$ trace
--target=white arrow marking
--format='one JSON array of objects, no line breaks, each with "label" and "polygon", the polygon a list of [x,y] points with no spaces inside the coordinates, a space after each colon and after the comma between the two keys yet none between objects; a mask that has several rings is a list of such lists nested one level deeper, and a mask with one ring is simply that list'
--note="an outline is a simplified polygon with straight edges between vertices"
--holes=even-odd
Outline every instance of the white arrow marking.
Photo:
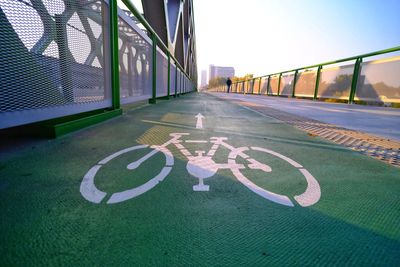
[{"label": "white arrow marking", "polygon": [[202,119],[205,118],[201,113],[199,113],[194,117],[197,118],[196,128],[198,129],[202,129],[203,128]]}]

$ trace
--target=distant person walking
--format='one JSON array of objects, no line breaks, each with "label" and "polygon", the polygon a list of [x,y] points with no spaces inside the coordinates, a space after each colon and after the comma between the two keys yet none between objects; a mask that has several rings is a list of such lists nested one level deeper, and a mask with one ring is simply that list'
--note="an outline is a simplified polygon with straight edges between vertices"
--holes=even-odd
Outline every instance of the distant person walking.
[{"label": "distant person walking", "polygon": [[232,83],[231,79],[228,77],[226,82],[227,86],[227,93],[231,92],[230,91],[230,90]]}]

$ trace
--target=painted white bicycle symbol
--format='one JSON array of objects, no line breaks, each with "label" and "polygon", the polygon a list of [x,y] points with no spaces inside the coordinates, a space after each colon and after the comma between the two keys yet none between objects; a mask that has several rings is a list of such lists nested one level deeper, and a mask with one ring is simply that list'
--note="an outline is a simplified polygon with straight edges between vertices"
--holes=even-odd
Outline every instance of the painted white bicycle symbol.
[{"label": "painted white bicycle symbol", "polygon": [[[159,173],[154,177],[143,184],[134,188],[121,192],[113,193],[107,202],[107,204],[119,203],[136,197],[148,191],[153,188],[169,174],[174,164],[174,159],[172,154],[166,147],[172,144],[176,146],[179,150],[188,160],[186,168],[188,172],[199,180],[198,184],[193,186],[193,191],[209,191],[209,185],[204,185],[204,179],[212,177],[219,169],[230,169],[235,177],[244,185],[252,191],[260,196],[273,202],[288,206],[294,206],[293,202],[286,196],[272,192],[260,187],[255,184],[242,174],[241,170],[246,168],[244,164],[238,164],[235,160],[239,157],[247,161],[248,168],[262,171],[267,173],[272,171],[271,167],[256,160],[247,155],[245,152],[250,150],[263,152],[279,158],[285,161],[298,170],[304,177],[307,183],[307,188],[302,194],[294,196],[294,198],[300,206],[306,207],[314,204],[319,201],[321,194],[320,187],[318,181],[301,165],[295,161],[283,155],[268,149],[257,147],[240,147],[236,148],[225,142],[229,139],[225,137],[211,137],[209,141],[203,140],[186,140],[185,143],[205,143],[209,142],[213,145],[206,155],[204,151],[195,151],[197,155],[193,156],[184,146],[181,137],[191,135],[187,133],[170,133],[171,139],[165,143],[159,146],[139,145],[121,150],[107,157],[100,161],[88,171],[81,182],[80,191],[84,198],[93,203],[100,203],[105,197],[107,193],[100,190],[94,185],[95,177],[101,167],[117,157],[129,152],[150,147],[153,150],[141,158],[127,165],[127,169],[134,171],[144,162],[156,154],[161,152],[165,157],[165,164]],[[216,163],[212,158],[221,145],[230,151],[227,163]]]}]

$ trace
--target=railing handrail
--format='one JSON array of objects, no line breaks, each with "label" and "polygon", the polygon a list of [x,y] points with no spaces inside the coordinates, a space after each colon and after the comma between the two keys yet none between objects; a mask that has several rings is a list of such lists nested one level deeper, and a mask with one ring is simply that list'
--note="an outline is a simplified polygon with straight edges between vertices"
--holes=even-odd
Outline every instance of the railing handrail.
[{"label": "railing handrail", "polygon": [[[364,58],[379,55],[393,52],[400,51],[400,46],[399,46],[391,48],[377,51],[373,52],[345,58],[337,60],[325,62],[324,63],[316,64],[304,67],[274,73],[261,76],[254,77],[248,80],[266,77],[280,74],[292,72],[314,68],[321,66],[330,65],[334,64],[348,61],[352,60],[356,60],[360,58]],[[234,82],[237,83],[239,82]]]}]

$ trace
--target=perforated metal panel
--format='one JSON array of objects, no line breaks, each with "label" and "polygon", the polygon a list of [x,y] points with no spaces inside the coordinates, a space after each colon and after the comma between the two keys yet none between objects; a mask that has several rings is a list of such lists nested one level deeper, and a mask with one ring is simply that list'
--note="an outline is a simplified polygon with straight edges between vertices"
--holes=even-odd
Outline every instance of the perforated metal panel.
[{"label": "perforated metal panel", "polygon": [[261,84],[259,89],[259,93],[262,94],[268,94],[268,77],[263,77],[261,80]]},{"label": "perforated metal panel", "polygon": [[157,78],[156,87],[156,92],[157,97],[163,96],[167,96],[168,90],[168,61],[167,57],[164,52],[161,51],[161,49],[157,48],[157,65],[156,74]]},{"label": "perforated metal panel", "polygon": [[296,83],[295,94],[296,96],[305,97],[313,97],[314,95],[315,88],[316,82],[316,78],[317,74],[316,70],[305,70],[307,71],[299,72],[298,74],[298,78]]},{"label": "perforated metal panel", "polygon": [[22,0],[0,0],[0,96],[0,128],[4,128],[82,112],[111,106],[111,92],[109,84],[109,72],[105,66],[109,55],[104,53],[104,35],[108,36],[108,31],[103,14],[107,14],[107,7],[102,0],[70,0],[66,3],[60,0],[38,0],[34,1]]},{"label": "perforated metal panel", "polygon": [[170,71],[170,95],[174,95],[175,93],[176,77],[176,68],[174,64],[172,63],[171,62]]},{"label": "perforated metal panel", "polygon": [[278,75],[274,75],[276,76],[271,76],[270,79],[269,89],[268,90],[269,94],[273,95],[277,95],[278,93],[279,77]]},{"label": "perforated metal panel", "polygon": [[287,96],[292,96],[293,88],[294,74],[284,74],[286,75],[282,75],[281,79],[280,90],[280,95]]},{"label": "perforated metal panel", "polygon": [[400,103],[400,56],[399,56],[386,59],[373,61],[362,63],[361,68],[361,72],[359,77],[356,91],[355,100],[361,100],[369,102],[387,102]]},{"label": "perforated metal panel", "polygon": [[119,62],[120,96],[122,104],[134,102],[139,100],[151,98],[152,86],[152,42],[138,26],[137,26],[132,14],[129,12],[118,8],[118,13],[119,17],[118,21],[119,27]]},{"label": "perforated metal panel", "polygon": [[323,69],[321,71],[321,75],[318,92],[318,98],[330,98],[348,100],[351,88],[351,84],[353,75],[354,65],[348,65]]}]

